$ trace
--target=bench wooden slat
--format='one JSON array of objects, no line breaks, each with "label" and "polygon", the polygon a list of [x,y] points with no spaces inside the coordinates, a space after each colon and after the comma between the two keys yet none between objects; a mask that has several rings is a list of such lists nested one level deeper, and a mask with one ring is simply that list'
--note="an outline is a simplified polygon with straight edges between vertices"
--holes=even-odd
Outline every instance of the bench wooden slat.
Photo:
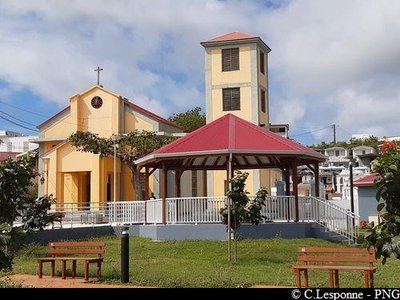
[{"label": "bench wooden slat", "polygon": [[299,255],[298,260],[304,262],[337,262],[358,263],[375,263],[376,261],[375,257],[369,257],[353,256],[355,257],[347,256],[300,256]]},{"label": "bench wooden slat", "polygon": [[70,248],[75,247],[83,247],[81,248],[88,247],[103,247],[105,246],[105,242],[51,242],[50,244],[49,242],[49,247],[66,247]]},{"label": "bench wooden slat", "polygon": [[77,260],[98,261],[103,261],[103,258],[97,257],[89,258],[91,257],[75,257],[69,256],[67,257],[53,257],[43,258],[39,258],[38,261],[49,261],[66,260]]},{"label": "bench wooden slat", "polygon": [[376,270],[376,267],[370,266],[348,266],[328,265],[302,265],[300,266],[293,266],[294,269],[315,269],[334,270],[358,270],[362,271],[366,270],[368,271],[372,271]]},{"label": "bench wooden slat", "polygon": [[81,255],[88,254],[95,254],[100,255],[105,253],[105,250],[103,249],[49,249],[48,252],[51,255],[59,255],[78,254],[83,254]]},{"label": "bench wooden slat", "polygon": [[328,248],[316,247],[299,247],[298,250],[299,253],[349,253],[370,254],[375,254],[375,250],[373,249],[368,250],[364,248],[332,248],[326,247]]}]

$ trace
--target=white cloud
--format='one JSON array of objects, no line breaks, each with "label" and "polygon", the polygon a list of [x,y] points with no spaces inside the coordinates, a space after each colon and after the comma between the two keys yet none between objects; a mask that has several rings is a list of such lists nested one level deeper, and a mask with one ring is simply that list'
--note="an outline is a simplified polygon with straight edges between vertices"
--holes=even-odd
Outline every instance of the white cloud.
[{"label": "white cloud", "polygon": [[[199,105],[204,106],[204,54],[199,42],[227,32],[237,30],[260,35],[272,49],[269,59],[270,71],[271,121],[290,123],[292,129],[302,132],[336,123],[349,132],[362,132],[383,135],[400,133],[396,109],[400,100],[400,95],[397,91],[400,77],[400,19],[397,15],[400,5],[399,1],[334,0],[328,1],[267,1],[273,8],[265,6],[263,1],[226,1],[210,0],[202,1],[156,0],[152,1],[60,0],[22,1],[0,0],[0,58],[0,79],[9,85],[23,87],[46,99],[64,105],[70,95],[88,88],[96,79],[93,69],[98,65],[103,66],[102,81],[104,86],[164,116]],[[324,139],[328,135],[315,132],[315,139]]]}]

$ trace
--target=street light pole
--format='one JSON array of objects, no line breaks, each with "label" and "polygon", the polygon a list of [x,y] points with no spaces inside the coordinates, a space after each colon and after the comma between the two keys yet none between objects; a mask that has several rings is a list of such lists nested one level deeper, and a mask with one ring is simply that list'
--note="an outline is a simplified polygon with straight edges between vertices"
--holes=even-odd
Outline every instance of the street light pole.
[{"label": "street light pole", "polygon": [[[354,206],[354,198],[353,175],[353,166],[351,162],[350,161],[349,168],[349,172],[350,190],[350,197],[351,213],[353,213],[353,216],[354,216],[355,211]],[[353,226],[355,225],[355,221],[353,217],[353,220]]]},{"label": "street light pole", "polygon": [[113,201],[116,202],[117,195],[116,191],[117,189],[117,185],[116,174],[117,174],[116,167],[116,137],[114,136],[113,140],[114,142],[114,146],[113,144],[114,150],[114,166],[113,164],[114,169],[113,186],[114,186],[113,193]]}]

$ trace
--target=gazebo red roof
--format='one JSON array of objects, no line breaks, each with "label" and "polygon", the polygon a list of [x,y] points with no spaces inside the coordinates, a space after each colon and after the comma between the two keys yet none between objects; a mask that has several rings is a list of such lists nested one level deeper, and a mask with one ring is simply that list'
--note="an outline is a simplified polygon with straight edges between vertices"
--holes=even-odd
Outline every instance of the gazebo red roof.
[{"label": "gazebo red roof", "polygon": [[280,136],[272,132],[240,118],[229,113],[222,117],[177,140],[155,151],[154,154],[179,153],[184,153],[196,151],[201,151],[226,150],[233,151],[237,150],[242,151],[251,151],[258,150],[265,151],[269,150],[273,151],[292,152],[292,151],[308,153],[312,155],[319,155],[319,153],[296,142]]},{"label": "gazebo red roof", "polygon": [[[324,156],[313,150],[304,146],[297,142],[280,136],[272,132],[231,114],[227,114],[222,117],[157,150],[137,161],[139,165],[158,158],[175,157],[182,157],[198,156],[236,154],[249,157],[254,155],[265,156],[280,156],[299,157],[305,159],[310,159],[317,162],[325,160]],[[250,160],[245,157],[242,161],[246,161]],[[203,166],[207,165],[204,162]]]}]

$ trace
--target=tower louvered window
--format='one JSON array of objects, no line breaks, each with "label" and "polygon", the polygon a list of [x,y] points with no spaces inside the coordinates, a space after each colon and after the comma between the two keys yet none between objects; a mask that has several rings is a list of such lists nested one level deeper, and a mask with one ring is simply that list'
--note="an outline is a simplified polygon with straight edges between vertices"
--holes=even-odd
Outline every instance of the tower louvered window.
[{"label": "tower louvered window", "polygon": [[230,71],[239,70],[239,48],[232,48],[228,49],[223,49],[222,52],[222,70],[223,72]]},{"label": "tower louvered window", "polygon": [[240,110],[240,88],[227,88],[223,89],[223,111],[229,111]]}]

